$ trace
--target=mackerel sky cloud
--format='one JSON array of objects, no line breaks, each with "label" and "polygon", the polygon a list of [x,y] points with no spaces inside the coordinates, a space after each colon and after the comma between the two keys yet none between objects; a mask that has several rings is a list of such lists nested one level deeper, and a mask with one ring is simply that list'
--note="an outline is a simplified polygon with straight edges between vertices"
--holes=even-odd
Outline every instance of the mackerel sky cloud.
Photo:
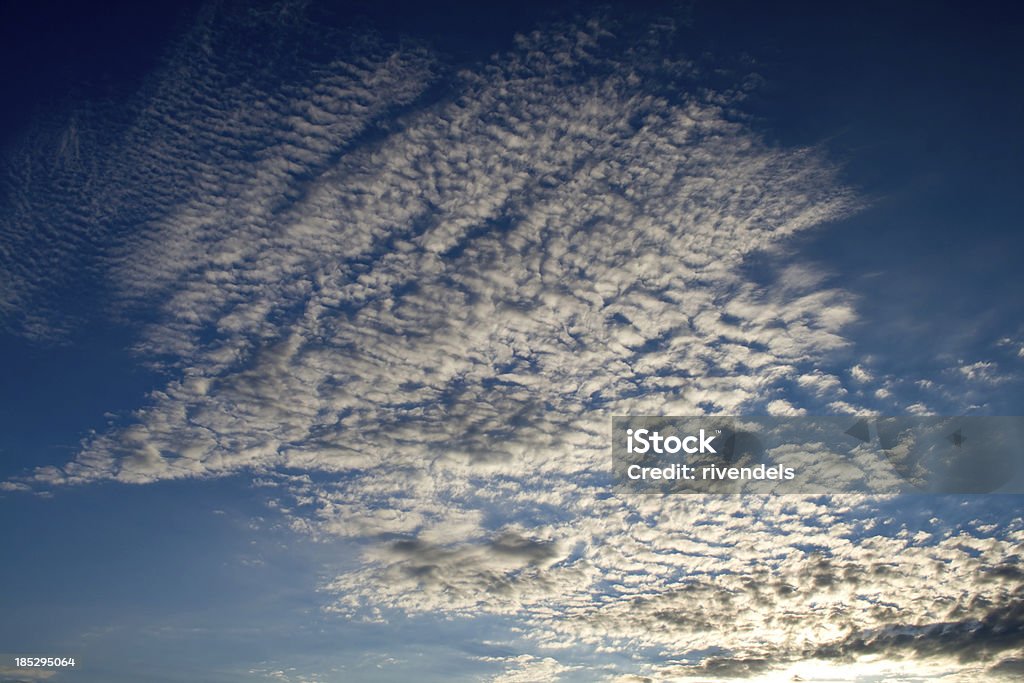
[{"label": "mackerel sky cloud", "polygon": [[[313,7],[286,3],[249,8],[208,5],[183,13],[148,71],[115,96],[64,103],[36,116],[3,146],[4,201],[0,211],[0,318],[9,349],[41,348],[56,356],[99,345],[119,349],[99,373],[47,439],[3,445],[26,453],[4,469],[3,514],[73,496],[173,490],[240,524],[254,539],[239,576],[279,566],[285,545],[307,548],[304,568],[281,573],[273,587],[301,593],[308,615],[339,643],[312,652],[299,643],[265,644],[263,655],[231,654],[215,680],[408,680],[578,681],[761,680],[1012,680],[1024,661],[1024,611],[1020,564],[1024,522],[1016,496],[648,496],[613,492],[609,426],[612,415],[1014,414],[1019,408],[1021,335],[1011,316],[971,314],[923,360],[900,362],[901,344],[928,339],[941,310],[903,308],[880,293],[882,279],[907,292],[931,276],[926,258],[894,266],[885,247],[873,262],[846,242],[879,241],[878,223],[901,235],[892,197],[912,183],[866,179],[852,140],[778,132],[771,119],[772,70],[744,51],[706,49],[694,33],[721,20],[712,10],[597,8],[541,12],[466,56],[450,47],[457,37],[390,26],[380,16],[328,18]],[[50,680],[127,680],[147,670],[142,668],[55,673]],[[59,642],[87,657],[101,623],[82,627]],[[959,282],[989,295],[970,250]],[[954,244],[960,227],[934,226],[936,239]],[[272,630],[285,619],[269,608],[256,617]],[[146,566],[144,555],[122,556],[112,565]],[[194,680],[162,664],[164,680]],[[107,629],[139,618],[112,614]],[[214,628],[178,618],[175,628]]]}]

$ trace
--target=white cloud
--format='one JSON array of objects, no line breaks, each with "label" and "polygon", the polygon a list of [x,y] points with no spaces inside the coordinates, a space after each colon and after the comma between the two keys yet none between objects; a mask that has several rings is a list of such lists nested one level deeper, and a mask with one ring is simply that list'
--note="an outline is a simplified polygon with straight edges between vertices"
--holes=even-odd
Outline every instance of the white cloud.
[{"label": "white cloud", "polygon": [[873,376],[870,371],[861,364],[857,364],[850,368],[850,374],[853,379],[860,383],[866,383],[873,380]]},{"label": "white cloud", "polygon": [[963,363],[956,368],[956,372],[963,376],[968,382],[991,385],[1001,383],[1007,381],[1007,377],[999,373],[998,366],[993,361],[978,361],[973,363]]},{"label": "white cloud", "polygon": [[501,658],[481,658],[485,661],[495,661],[504,663],[509,669],[489,679],[493,683],[532,683],[536,681],[556,681],[561,680],[561,674],[572,671],[574,667],[567,667],[551,657],[538,658],[531,655],[520,655],[515,657]]}]

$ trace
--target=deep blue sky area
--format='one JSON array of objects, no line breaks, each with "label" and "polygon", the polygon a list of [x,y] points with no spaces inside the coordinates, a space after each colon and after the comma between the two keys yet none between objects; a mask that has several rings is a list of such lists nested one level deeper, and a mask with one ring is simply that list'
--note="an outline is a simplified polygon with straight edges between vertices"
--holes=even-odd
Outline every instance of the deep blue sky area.
[{"label": "deep blue sky area", "polygon": [[[1010,2],[624,2],[40,2],[0,3],[0,538],[0,683],[40,680],[10,668],[13,655],[79,656],[83,666],[52,681],[456,681],[733,680],[986,680],[1023,662],[1020,497],[620,497],[609,490],[604,434],[587,421],[606,407],[640,411],[684,405],[744,412],[1024,414],[1024,232],[1020,221],[1024,136],[1024,9]],[[710,267],[648,293],[652,264],[682,242]],[[781,226],[813,214],[814,222],[760,248],[760,211]],[[979,645],[978,622],[1019,636]],[[679,137],[668,121],[701,121],[701,134]],[[623,244],[646,252],[607,267]],[[667,112],[632,110],[634,101],[655,101]],[[111,178],[138,184],[122,193]]]}]

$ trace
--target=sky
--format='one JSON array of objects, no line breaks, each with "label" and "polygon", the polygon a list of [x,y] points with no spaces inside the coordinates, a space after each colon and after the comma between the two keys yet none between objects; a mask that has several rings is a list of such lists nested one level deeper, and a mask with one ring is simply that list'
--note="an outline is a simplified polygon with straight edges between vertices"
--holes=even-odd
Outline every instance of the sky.
[{"label": "sky", "polygon": [[[0,113],[0,488],[0,681],[171,682],[495,681],[1015,681],[1024,671],[1024,498],[1017,495],[645,495],[615,490],[609,426],[612,415],[1021,415],[1024,384],[1024,236],[1018,228],[1024,105],[1024,25],[1014,8],[998,3],[441,3],[349,2],[44,3],[0,8],[3,107]],[[16,656],[75,657],[74,670],[16,668]]]}]

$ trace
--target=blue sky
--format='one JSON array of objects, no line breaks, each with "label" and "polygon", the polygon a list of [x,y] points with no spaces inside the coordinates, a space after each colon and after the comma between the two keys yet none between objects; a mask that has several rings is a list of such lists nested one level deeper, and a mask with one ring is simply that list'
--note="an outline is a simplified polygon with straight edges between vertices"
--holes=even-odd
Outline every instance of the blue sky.
[{"label": "blue sky", "polygon": [[[1023,662],[1020,555],[1024,524],[1017,495],[896,498],[856,496],[631,496],[612,492],[610,415],[1020,414],[1024,344],[1019,266],[1021,19],[998,5],[770,7],[742,3],[434,5],[280,3],[115,5],[107,12],[58,4],[4,10],[5,108],[0,162],[0,529],[10,545],[0,569],[0,681],[451,681],[968,680],[1013,678]],[[8,659],[17,655],[76,656],[75,672],[16,672]]]}]

